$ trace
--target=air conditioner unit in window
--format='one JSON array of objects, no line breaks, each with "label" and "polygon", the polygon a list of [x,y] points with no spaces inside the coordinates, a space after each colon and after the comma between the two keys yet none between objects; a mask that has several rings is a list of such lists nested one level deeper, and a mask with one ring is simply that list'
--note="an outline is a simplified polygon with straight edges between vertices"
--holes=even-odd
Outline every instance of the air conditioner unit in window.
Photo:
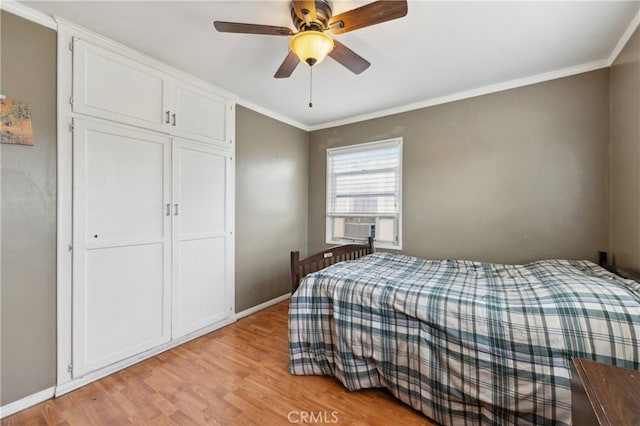
[{"label": "air conditioner unit in window", "polygon": [[367,240],[369,236],[375,236],[375,224],[371,223],[350,223],[346,222],[344,226],[345,226],[345,230],[344,237],[349,239],[362,240]]}]

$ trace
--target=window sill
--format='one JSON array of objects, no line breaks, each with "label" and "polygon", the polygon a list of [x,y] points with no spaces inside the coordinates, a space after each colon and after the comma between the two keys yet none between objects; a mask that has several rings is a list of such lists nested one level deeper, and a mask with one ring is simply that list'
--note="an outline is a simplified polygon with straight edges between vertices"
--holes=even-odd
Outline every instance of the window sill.
[{"label": "window sill", "polygon": [[[341,240],[337,239],[332,240],[325,240],[326,244],[334,244],[338,245],[353,244],[361,244],[365,245],[368,243],[364,240],[359,240],[343,239]],[[403,249],[401,245],[395,245],[388,243],[374,242],[374,248],[376,249],[395,250],[399,251]]]}]

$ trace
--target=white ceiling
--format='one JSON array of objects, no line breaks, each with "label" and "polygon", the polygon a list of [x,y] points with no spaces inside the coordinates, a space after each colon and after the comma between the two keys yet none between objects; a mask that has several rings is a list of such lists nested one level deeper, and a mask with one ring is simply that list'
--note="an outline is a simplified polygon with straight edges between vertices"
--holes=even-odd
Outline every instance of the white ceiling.
[{"label": "white ceiling", "polygon": [[[59,16],[203,79],[238,96],[239,103],[304,129],[310,130],[429,105],[444,101],[549,79],[608,66],[620,43],[624,42],[638,22],[639,1],[495,2],[409,1],[407,17],[350,32],[335,38],[371,62],[371,67],[357,76],[329,58],[313,68],[313,108],[309,108],[309,68],[301,63],[289,79],[276,79],[272,76],[288,52],[288,37],[219,33],[212,27],[213,20],[292,26],[288,1],[218,1],[124,1],[20,2],[48,15]],[[334,15],[365,4],[370,1],[333,1]]]}]

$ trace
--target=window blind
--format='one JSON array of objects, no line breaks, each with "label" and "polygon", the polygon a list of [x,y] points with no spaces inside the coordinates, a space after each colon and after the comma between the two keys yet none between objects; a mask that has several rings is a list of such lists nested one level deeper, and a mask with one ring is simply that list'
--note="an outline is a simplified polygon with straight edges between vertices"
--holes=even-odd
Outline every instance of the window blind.
[{"label": "window blind", "polygon": [[400,144],[397,140],[327,150],[327,215],[332,216],[365,216],[398,215],[400,206]]}]

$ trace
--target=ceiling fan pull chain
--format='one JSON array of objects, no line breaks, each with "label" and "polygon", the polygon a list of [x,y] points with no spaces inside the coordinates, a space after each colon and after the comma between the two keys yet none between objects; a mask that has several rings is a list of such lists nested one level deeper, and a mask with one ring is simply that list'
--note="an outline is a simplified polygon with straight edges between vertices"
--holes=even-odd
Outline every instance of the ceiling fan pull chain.
[{"label": "ceiling fan pull chain", "polygon": [[312,79],[313,67],[311,66],[309,66],[310,72],[310,83],[309,102],[309,108],[312,108],[313,104],[312,103]]}]

